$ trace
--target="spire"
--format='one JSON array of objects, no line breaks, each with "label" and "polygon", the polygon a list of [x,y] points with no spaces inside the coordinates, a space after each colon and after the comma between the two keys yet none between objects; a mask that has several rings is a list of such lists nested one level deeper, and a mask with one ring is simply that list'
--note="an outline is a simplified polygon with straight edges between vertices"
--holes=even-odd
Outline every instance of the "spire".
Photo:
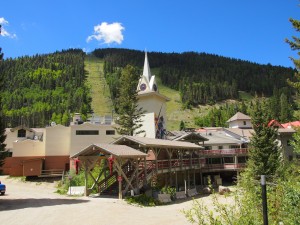
[{"label": "spire", "polygon": [[151,74],[151,73],[149,64],[146,50],[145,53],[145,58],[143,71],[143,75],[147,80],[149,83],[152,75]]}]

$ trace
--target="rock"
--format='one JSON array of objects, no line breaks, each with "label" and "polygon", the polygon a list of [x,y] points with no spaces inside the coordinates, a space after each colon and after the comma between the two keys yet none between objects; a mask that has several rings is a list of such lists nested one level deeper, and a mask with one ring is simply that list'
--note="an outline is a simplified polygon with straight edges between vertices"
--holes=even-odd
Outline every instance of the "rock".
[{"label": "rock", "polygon": [[228,187],[220,186],[219,187],[219,193],[220,195],[224,195],[226,193],[230,193],[231,192],[229,188]]},{"label": "rock", "polygon": [[211,194],[212,192],[212,190],[208,187],[204,187],[206,188],[203,188],[202,192],[203,190],[203,194]]}]

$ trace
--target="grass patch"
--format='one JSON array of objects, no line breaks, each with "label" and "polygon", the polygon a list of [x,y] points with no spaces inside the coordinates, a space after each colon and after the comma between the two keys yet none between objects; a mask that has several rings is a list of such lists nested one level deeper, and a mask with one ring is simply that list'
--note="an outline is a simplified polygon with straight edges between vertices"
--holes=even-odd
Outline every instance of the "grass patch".
[{"label": "grass patch", "polygon": [[110,91],[109,87],[106,83],[103,72],[103,60],[100,59],[92,55],[87,55],[85,59],[85,69],[87,72],[87,84],[90,88],[92,101],[91,105],[93,110],[96,115],[102,116],[107,115],[111,115],[112,109],[112,104],[110,96]]}]

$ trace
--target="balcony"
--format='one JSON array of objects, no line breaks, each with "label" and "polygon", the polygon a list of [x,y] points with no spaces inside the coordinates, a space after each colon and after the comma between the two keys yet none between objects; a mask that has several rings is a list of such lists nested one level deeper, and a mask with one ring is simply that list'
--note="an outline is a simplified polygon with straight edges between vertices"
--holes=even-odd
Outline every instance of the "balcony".
[{"label": "balcony", "polygon": [[219,156],[226,155],[244,155],[248,153],[248,149],[246,148],[241,148],[237,149],[226,149],[210,150],[201,150],[200,153],[201,156],[214,156],[221,155]]}]

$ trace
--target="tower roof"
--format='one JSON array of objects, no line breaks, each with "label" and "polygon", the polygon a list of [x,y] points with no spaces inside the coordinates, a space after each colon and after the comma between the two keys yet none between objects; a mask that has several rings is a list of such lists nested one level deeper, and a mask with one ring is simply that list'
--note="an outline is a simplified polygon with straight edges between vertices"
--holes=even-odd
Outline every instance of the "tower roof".
[{"label": "tower roof", "polygon": [[149,83],[152,75],[151,74],[151,73],[149,64],[147,54],[147,52],[145,52],[145,58],[143,71],[143,75],[147,80]]},{"label": "tower roof", "polygon": [[240,120],[251,120],[251,117],[248,116],[240,112],[238,112],[228,120],[227,121],[228,123],[233,121]]}]

